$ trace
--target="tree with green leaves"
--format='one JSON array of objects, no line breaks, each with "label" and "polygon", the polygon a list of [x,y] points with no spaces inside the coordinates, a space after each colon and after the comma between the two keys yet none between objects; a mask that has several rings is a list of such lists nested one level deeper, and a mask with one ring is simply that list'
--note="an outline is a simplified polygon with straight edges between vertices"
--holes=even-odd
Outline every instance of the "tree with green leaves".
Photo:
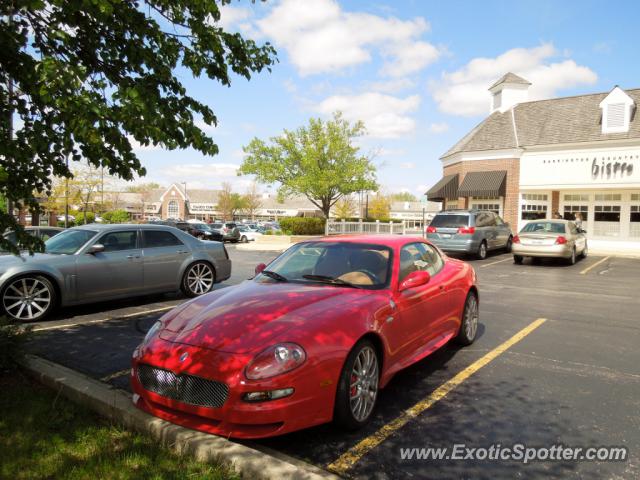
[{"label": "tree with green leaves", "polygon": [[377,220],[388,219],[390,214],[390,207],[391,207],[389,198],[380,193],[369,198],[368,213],[369,217]]},{"label": "tree with green leaves", "polygon": [[238,211],[245,209],[245,201],[242,195],[232,191],[232,187],[230,183],[224,182],[221,190],[218,195],[217,202],[217,209],[223,215],[223,220],[232,221]]},{"label": "tree with green leaves", "polygon": [[414,202],[418,201],[416,196],[409,192],[405,191],[403,192],[399,192],[391,194],[390,197],[391,201],[406,202]]},{"label": "tree with green leaves", "polygon": [[376,190],[375,167],[367,156],[361,155],[353,140],[365,133],[364,123],[358,122],[352,125],[337,111],[331,120],[326,121],[314,118],[310,119],[309,124],[294,131],[285,130],[282,135],[270,138],[270,145],[256,137],[244,149],[245,157],[239,170],[239,174],[254,174],[258,181],[266,183],[279,183],[279,195],[286,196],[297,194],[306,196],[328,219],[331,208],[345,195],[364,190]]},{"label": "tree with green leaves", "polygon": [[[142,145],[159,145],[167,149],[192,148],[206,155],[218,154],[218,145],[198,126],[200,121],[215,126],[218,120],[211,108],[189,94],[175,71],[189,72],[196,77],[203,76],[229,86],[233,74],[249,79],[253,73],[269,68],[276,61],[274,48],[269,44],[259,45],[239,34],[225,31],[220,24],[220,5],[230,4],[231,0],[206,1],[196,0],[7,0],[0,3],[0,166],[0,193],[10,201],[37,210],[39,205],[31,192],[37,191],[46,196],[51,190],[51,177],[72,177],[68,163],[83,160],[127,181],[146,172],[132,148],[132,142]],[[9,227],[18,230],[21,244],[33,249],[43,246],[19,229],[12,215],[2,212],[0,216],[0,232]],[[15,249],[0,238],[0,247]]]},{"label": "tree with green leaves", "polygon": [[334,209],[334,213],[335,217],[341,219],[345,219],[353,217],[358,215],[356,202],[354,200],[352,196],[347,195],[342,197],[335,205]]}]

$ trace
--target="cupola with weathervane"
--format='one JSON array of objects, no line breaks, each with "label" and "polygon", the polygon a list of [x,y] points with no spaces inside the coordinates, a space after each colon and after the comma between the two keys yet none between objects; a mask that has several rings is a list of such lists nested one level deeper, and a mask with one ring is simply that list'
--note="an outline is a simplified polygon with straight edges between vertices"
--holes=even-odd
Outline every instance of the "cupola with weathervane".
[{"label": "cupola with weathervane", "polygon": [[635,106],[635,102],[624,90],[616,85],[607,96],[600,102],[599,106],[602,111],[602,134],[619,133],[623,133],[628,131]]},{"label": "cupola with weathervane", "polygon": [[497,111],[502,113],[508,110],[518,104],[528,101],[528,90],[531,83],[525,79],[513,73],[509,72],[503,76],[488,89],[491,94],[491,102],[490,113]]}]

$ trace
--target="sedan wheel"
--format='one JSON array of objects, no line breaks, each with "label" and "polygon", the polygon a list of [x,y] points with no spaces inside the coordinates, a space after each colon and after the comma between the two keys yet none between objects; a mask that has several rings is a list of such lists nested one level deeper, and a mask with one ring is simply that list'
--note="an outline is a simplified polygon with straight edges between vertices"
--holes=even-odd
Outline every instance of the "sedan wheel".
[{"label": "sedan wheel", "polygon": [[243,243],[248,243],[248,239],[247,237],[243,235],[240,240],[242,244]]},{"label": "sedan wheel", "polygon": [[568,260],[569,265],[574,265],[576,262],[576,250],[574,245],[571,255]]},{"label": "sedan wheel", "polygon": [[3,307],[6,314],[14,320],[23,321],[35,321],[43,318],[53,309],[55,302],[55,291],[50,281],[43,277],[37,275],[32,277],[24,277],[13,280],[4,290],[2,296]]},{"label": "sedan wheel", "polygon": [[486,242],[482,241],[480,245],[477,252],[477,257],[481,260],[482,260],[486,259],[487,255],[487,246]]},{"label": "sedan wheel", "polygon": [[350,353],[344,365],[337,394],[334,420],[342,427],[351,430],[359,428],[366,423],[374,409],[377,399],[379,379],[379,363],[378,356],[374,347],[367,339],[358,343]]},{"label": "sedan wheel", "polygon": [[473,343],[477,333],[479,314],[479,309],[477,297],[473,292],[470,292],[467,297],[463,313],[462,320],[459,332],[456,338],[456,342],[462,345],[469,345]]},{"label": "sedan wheel", "polygon": [[582,258],[586,258],[588,255],[588,246],[586,242],[583,250],[581,254]]},{"label": "sedan wheel", "polygon": [[190,297],[196,297],[210,292],[213,288],[215,281],[215,274],[213,268],[208,264],[204,262],[197,262],[188,267],[188,268],[184,275],[182,289],[185,294]]}]

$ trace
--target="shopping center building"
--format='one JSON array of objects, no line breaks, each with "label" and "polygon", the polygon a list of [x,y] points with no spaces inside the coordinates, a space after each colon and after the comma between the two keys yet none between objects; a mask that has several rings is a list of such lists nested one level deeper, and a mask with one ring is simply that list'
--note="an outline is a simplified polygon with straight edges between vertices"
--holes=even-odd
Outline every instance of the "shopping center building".
[{"label": "shopping center building", "polygon": [[633,244],[640,248],[640,120],[636,112],[640,99],[640,89],[626,90],[616,86],[609,92],[528,102],[529,81],[509,72],[489,88],[491,95],[490,115],[466,135],[442,156],[443,176],[427,193],[428,200],[443,202],[444,209],[467,208],[482,208],[496,211],[518,231],[529,219],[550,218],[557,212],[564,218],[573,220],[577,212],[582,213],[583,225],[590,239],[613,245]]}]

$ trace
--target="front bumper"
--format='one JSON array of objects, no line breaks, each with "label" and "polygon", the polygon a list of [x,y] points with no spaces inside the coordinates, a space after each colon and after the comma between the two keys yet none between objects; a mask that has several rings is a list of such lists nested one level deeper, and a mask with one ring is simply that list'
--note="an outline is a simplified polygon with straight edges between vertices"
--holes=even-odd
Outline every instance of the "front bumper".
[{"label": "front bumper", "polygon": [[554,245],[534,245],[512,244],[512,251],[513,255],[527,257],[563,258],[570,258],[572,254],[573,246],[574,245],[568,244]]},{"label": "front bumper", "polygon": [[[218,352],[180,344],[176,344],[156,338],[147,346],[137,349],[132,360],[131,382],[135,405],[155,416],[186,427],[227,437],[251,439],[279,435],[331,421],[335,394],[335,380],[323,387],[320,372],[314,372],[314,366],[306,364],[291,372],[267,380],[251,381],[244,378],[244,368],[253,356]],[[177,401],[145,389],[138,375],[139,364],[149,365],[178,374],[186,374],[225,383],[228,387],[228,396],[220,408],[198,406]],[[273,390],[293,387],[294,393],[287,397],[270,401],[250,403],[243,400],[243,395],[248,392]],[[182,362],[179,360],[186,352],[188,358]]]}]

